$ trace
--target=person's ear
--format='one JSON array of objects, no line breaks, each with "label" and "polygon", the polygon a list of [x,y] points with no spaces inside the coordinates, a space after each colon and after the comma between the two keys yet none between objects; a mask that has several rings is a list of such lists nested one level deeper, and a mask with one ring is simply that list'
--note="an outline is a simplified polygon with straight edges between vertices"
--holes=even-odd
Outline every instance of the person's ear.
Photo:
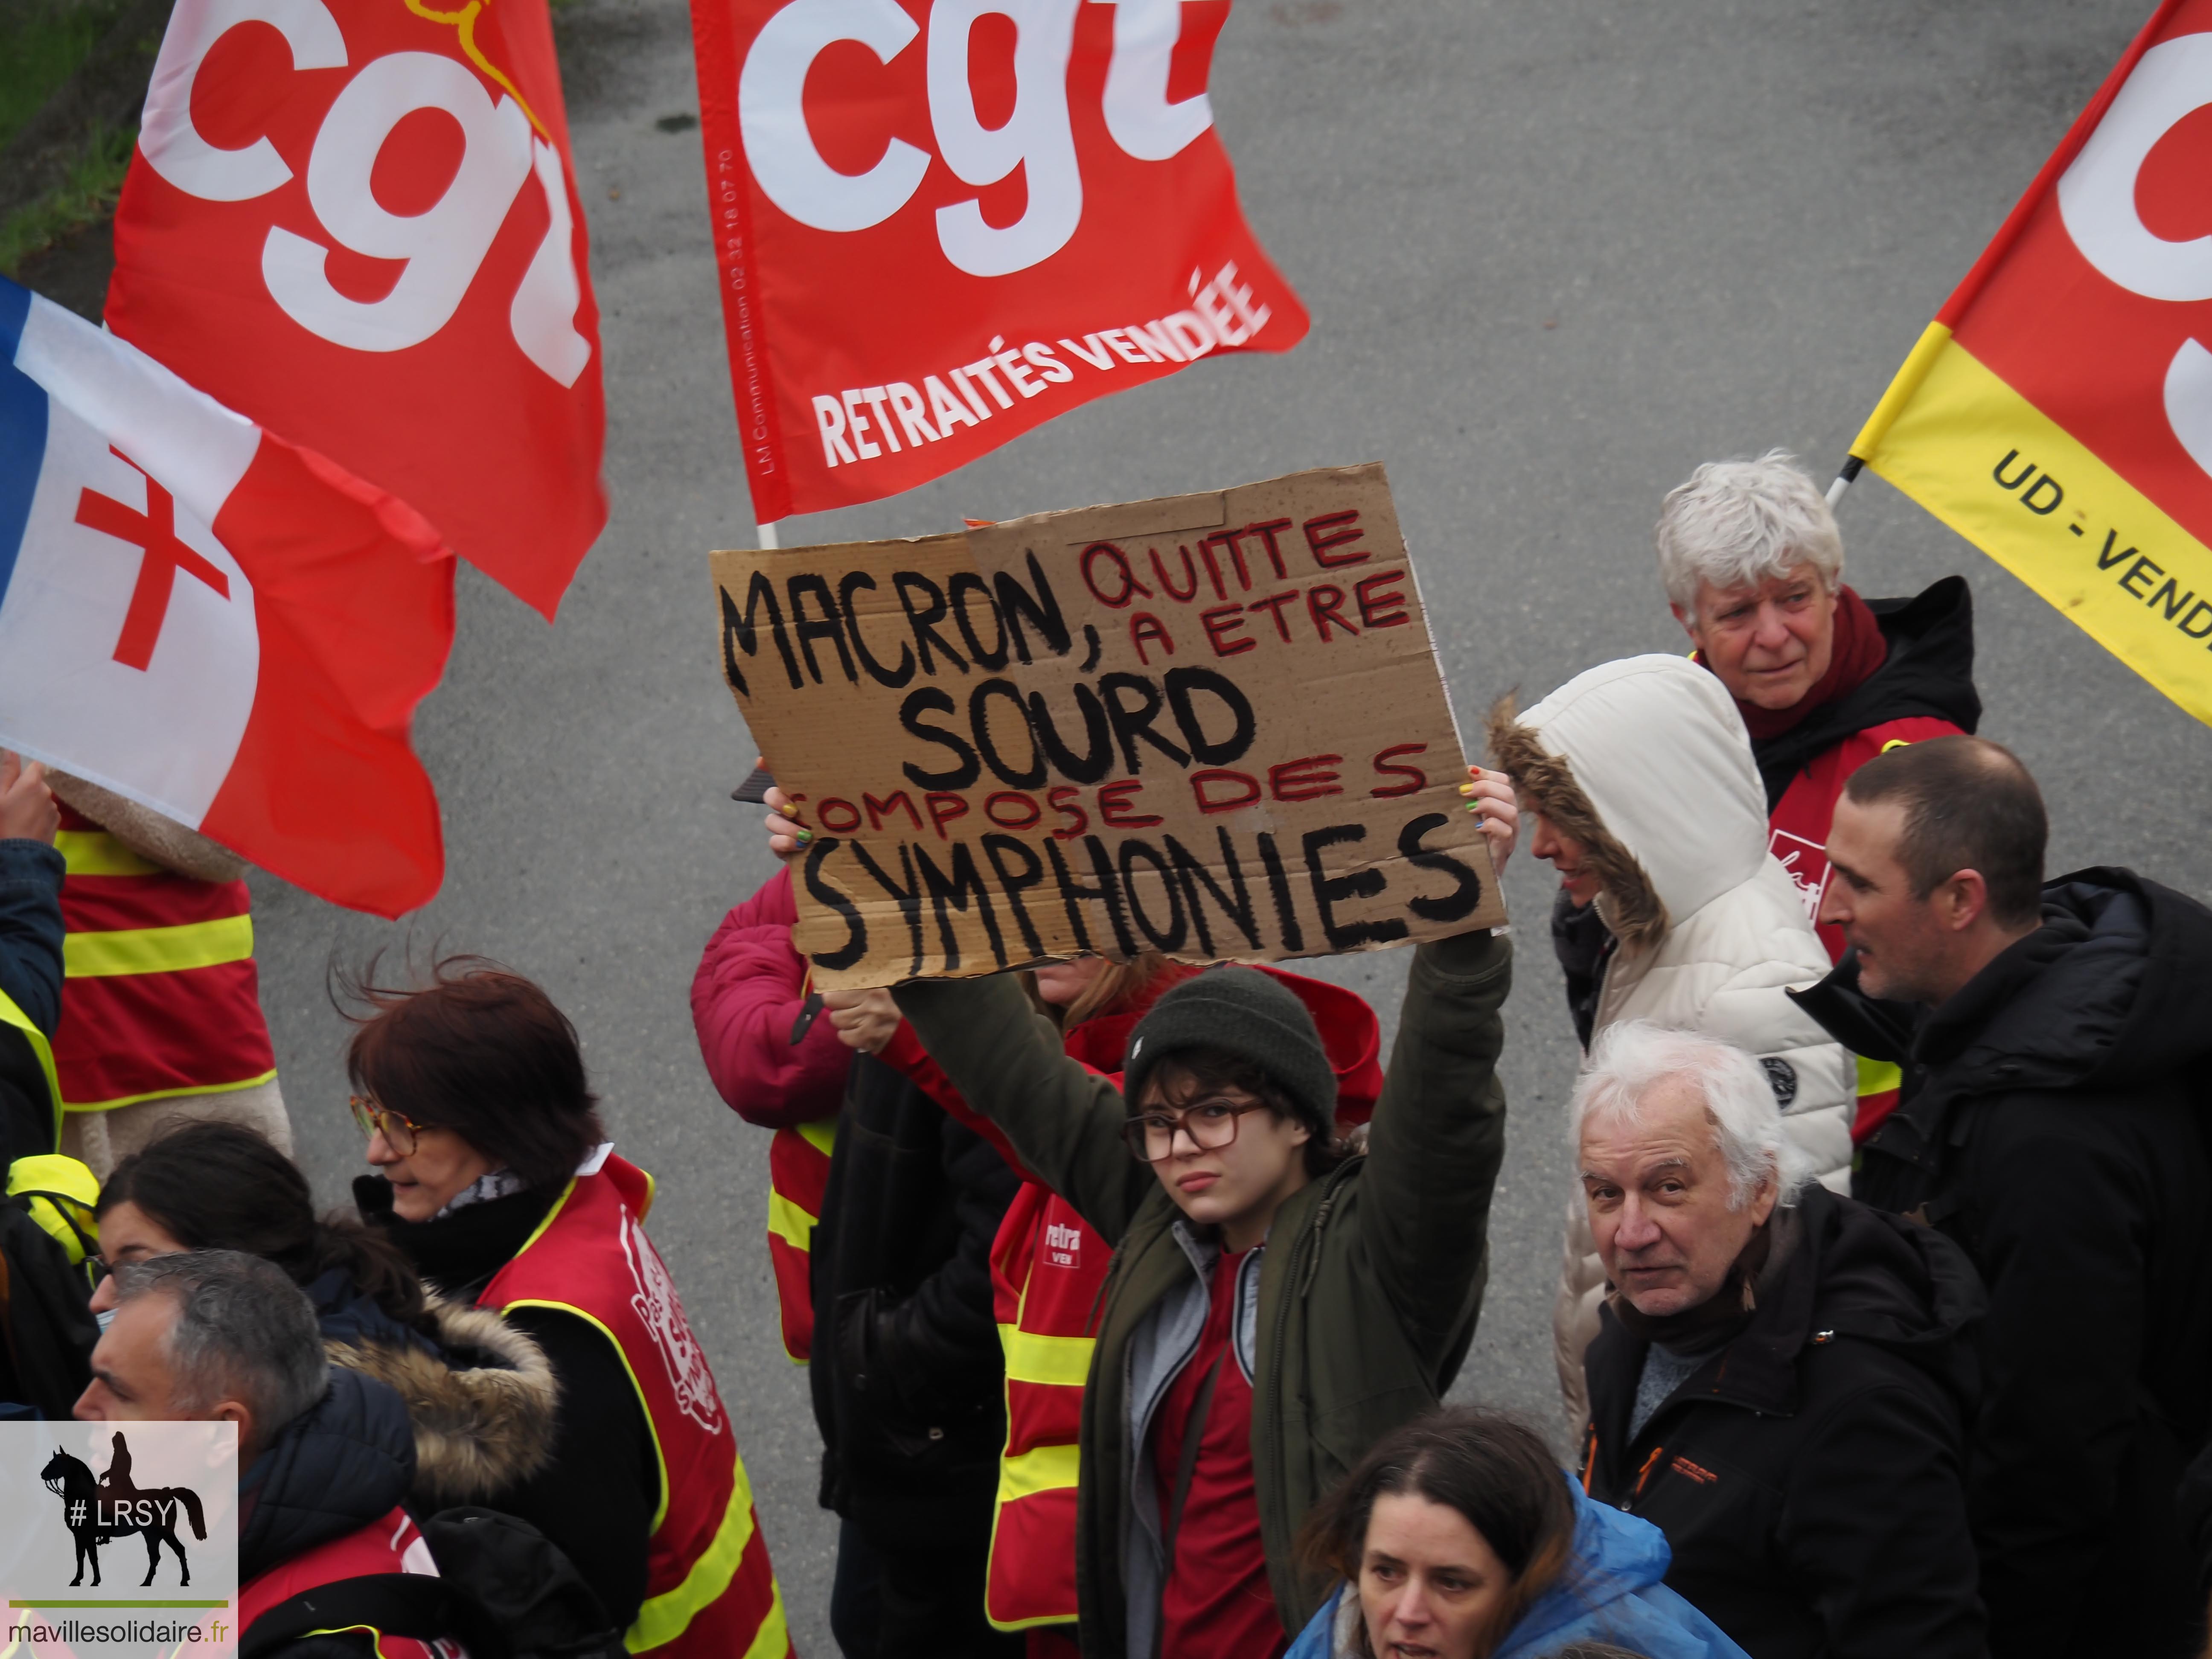
[{"label": "person's ear", "polygon": [[1956,872],[1940,886],[1934,896],[1942,924],[1947,931],[1963,933],[1972,927],[1987,910],[1987,889],[1985,880],[1978,871],[1967,869]]},{"label": "person's ear", "polygon": [[1698,638],[1698,629],[1694,618],[1687,614],[1682,605],[1670,600],[1669,608],[1675,619],[1684,628],[1686,634],[1694,641]]},{"label": "person's ear", "polygon": [[204,1420],[233,1422],[238,1425],[239,1461],[241,1470],[258,1449],[253,1446],[253,1422],[251,1409],[245,1403],[234,1400],[227,1400],[219,1403],[206,1413]]},{"label": "person's ear", "polygon": [[1747,1207],[1754,1227],[1762,1225],[1768,1220],[1777,1206],[1778,1196],[1778,1179],[1771,1172],[1755,1191]]}]

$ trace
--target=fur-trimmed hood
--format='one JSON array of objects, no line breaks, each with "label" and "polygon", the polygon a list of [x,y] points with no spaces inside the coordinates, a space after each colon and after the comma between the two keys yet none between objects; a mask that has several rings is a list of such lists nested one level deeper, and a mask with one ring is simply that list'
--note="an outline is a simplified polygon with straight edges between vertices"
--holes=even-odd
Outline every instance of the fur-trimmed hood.
[{"label": "fur-trimmed hood", "polygon": [[325,1340],[331,1364],[371,1376],[394,1389],[404,1401],[415,1431],[416,1471],[410,1498],[426,1512],[464,1504],[483,1504],[544,1468],[551,1453],[559,1393],[556,1373],[536,1341],[493,1310],[451,1302],[426,1291],[441,1354],[419,1341],[389,1341],[365,1333],[355,1340]]},{"label": "fur-trimmed hood", "polygon": [[1601,913],[1626,947],[1647,949],[1716,897],[1756,878],[1769,854],[1764,793],[1741,718],[1717,678],[1683,658],[1652,653],[1607,663],[1578,675],[1522,715],[1505,698],[1492,711],[1488,735],[1496,765],[1509,775],[1524,804],[1581,844],[1605,888]]}]

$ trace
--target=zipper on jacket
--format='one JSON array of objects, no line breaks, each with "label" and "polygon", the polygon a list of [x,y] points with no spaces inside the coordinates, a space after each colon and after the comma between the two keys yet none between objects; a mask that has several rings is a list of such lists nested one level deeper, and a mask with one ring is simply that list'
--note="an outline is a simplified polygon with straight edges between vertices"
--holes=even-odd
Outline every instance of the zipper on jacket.
[{"label": "zipper on jacket", "polygon": [[1632,1498],[1640,1497],[1653,1469],[1664,1452],[1663,1443],[1654,1447],[1639,1470],[1636,1482],[1631,1494]]}]

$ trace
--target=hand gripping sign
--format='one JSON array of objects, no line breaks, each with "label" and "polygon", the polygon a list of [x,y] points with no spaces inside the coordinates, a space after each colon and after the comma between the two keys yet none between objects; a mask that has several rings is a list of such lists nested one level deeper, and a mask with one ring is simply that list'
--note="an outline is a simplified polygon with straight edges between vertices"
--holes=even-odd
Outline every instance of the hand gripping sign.
[{"label": "hand gripping sign", "polygon": [[1158,378],[1217,350],[1286,351],[1305,335],[1306,313],[1243,222],[1226,153],[1214,132],[1206,82],[1226,0],[692,0],[708,180],[743,452],[760,521],[876,499],[921,484],[1088,400]]},{"label": "hand gripping sign", "polygon": [[118,264],[105,313],[110,327],[219,400],[289,440],[311,446],[422,511],[457,552],[549,617],[607,515],[599,472],[604,421],[594,307],[545,0],[459,0],[451,10],[426,0],[178,0],[154,70],[137,148],[115,222]]},{"label": "hand gripping sign", "polygon": [[815,836],[798,862],[796,942],[822,987],[882,985],[915,975],[967,975],[1087,952],[1123,961],[1153,949],[1188,961],[1256,961],[1376,948],[1500,924],[1505,919],[1483,836],[1456,791],[1466,777],[1462,749],[1382,467],[1313,471],[1220,492],[1035,516],[945,537],[713,556],[723,671],[769,763]]}]

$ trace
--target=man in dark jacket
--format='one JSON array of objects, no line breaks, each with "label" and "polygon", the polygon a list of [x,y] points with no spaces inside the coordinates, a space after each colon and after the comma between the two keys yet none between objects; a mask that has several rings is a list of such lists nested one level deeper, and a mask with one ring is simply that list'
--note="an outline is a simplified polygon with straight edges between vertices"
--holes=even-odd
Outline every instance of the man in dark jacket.
[{"label": "man in dark jacket", "polygon": [[1572,1104],[1589,1217],[1613,1289],[1585,1364],[1592,1415],[1583,1459],[1586,1490],[1661,1527],[1673,1554],[1666,1580],[1757,1659],[1878,1659],[1887,1655],[1976,1659],[1986,1650],[1966,1522],[1963,1445],[1974,1395],[1972,1352],[1960,1334],[1982,1310],[1981,1286],[1961,1251],[1942,1237],[1802,1182],[1766,1075],[1753,1056],[1717,1040],[1629,1021],[1601,1035]]},{"label": "man in dark jacket", "polygon": [[848,1659],[902,1659],[912,1655],[1020,1653],[1023,1638],[994,1632],[983,1616],[983,1589],[1005,1420],[1002,1357],[990,1283],[988,1249],[1021,1182],[989,1143],[957,1123],[899,1073],[865,1053],[854,1057],[812,1250],[814,1328],[810,1377],[817,1424],[824,1442],[821,1501],[842,1518],[832,1626]]},{"label": "man in dark jacket", "polygon": [[64,861],[53,845],[60,817],[39,764],[24,763],[12,752],[0,751],[0,1177],[16,1158],[53,1152],[59,1140],[61,1109],[52,1082],[51,1041],[59,1019],[64,932],[59,898]]},{"label": "man in dark jacket", "polygon": [[1979,1332],[1984,1389],[1970,1449],[1970,1498],[1996,1655],[2182,1654],[2203,1610],[2174,1502],[2184,1467],[2203,1444],[2212,1402],[2212,1176],[2204,1141],[2206,1065],[2212,1058],[2212,910],[2122,869],[2091,869],[2042,885],[2045,815],[2033,779],[2007,750],[1964,737],[1891,751],[1854,775],[1839,805],[1827,852],[1837,872],[1824,908],[1854,947],[1838,970],[1799,1000],[1850,1048],[1915,1066],[1917,1091],[1864,1146],[1855,1188],[1869,1202],[1928,1223],[1963,1245],[1987,1283],[1990,1310]]},{"label": "man in dark jacket", "polygon": [[358,1372],[329,1366],[313,1304],[282,1270],[259,1258],[231,1250],[170,1254],[118,1267],[116,1316],[94,1354],[94,1380],[74,1412],[82,1421],[233,1421],[238,1425],[240,1467],[237,1562],[240,1591],[235,1615],[241,1639],[267,1617],[303,1634],[270,1650],[293,1659],[436,1659],[430,1643],[367,1627],[368,1619],[302,1608],[292,1598],[357,1577],[436,1571],[403,1504],[415,1474],[415,1435],[406,1407],[394,1391]]}]

